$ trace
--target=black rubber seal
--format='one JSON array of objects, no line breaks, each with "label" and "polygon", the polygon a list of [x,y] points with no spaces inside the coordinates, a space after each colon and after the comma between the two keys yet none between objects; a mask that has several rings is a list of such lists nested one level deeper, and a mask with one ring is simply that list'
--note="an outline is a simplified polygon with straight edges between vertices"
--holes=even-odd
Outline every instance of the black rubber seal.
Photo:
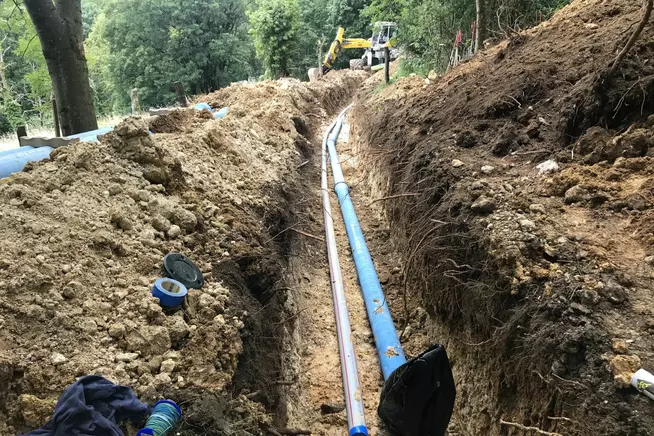
[{"label": "black rubber seal", "polygon": [[187,257],[179,253],[169,253],[164,257],[163,264],[165,273],[170,278],[179,281],[188,288],[199,289],[204,285],[204,279],[202,274],[198,267]]}]

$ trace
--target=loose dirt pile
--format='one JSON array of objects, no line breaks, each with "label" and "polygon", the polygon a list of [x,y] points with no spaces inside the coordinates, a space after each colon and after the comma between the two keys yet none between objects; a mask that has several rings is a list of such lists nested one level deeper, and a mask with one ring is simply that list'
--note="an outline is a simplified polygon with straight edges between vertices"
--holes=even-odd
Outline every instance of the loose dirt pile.
[{"label": "loose dirt pile", "polygon": [[[295,204],[297,187],[301,185],[302,164],[313,151],[309,141],[325,116],[335,110],[335,95],[346,100],[366,75],[344,72],[312,86],[291,81],[231,86],[201,99],[217,107],[230,106],[227,117],[215,121],[209,113],[180,110],[153,120],[127,119],[97,144],[84,143],[55,150],[49,159],[32,165],[24,172],[0,181],[0,230],[0,434],[15,434],[44,425],[60,393],[80,375],[99,374],[133,388],[144,402],[168,397],[180,403],[185,411],[181,434],[261,434],[277,404],[276,391],[282,363],[283,330],[271,328],[289,315],[282,277],[290,231],[301,205]],[[154,280],[162,275],[162,259],[167,252],[182,252],[194,261],[204,273],[206,283],[201,290],[191,290],[183,310],[165,313],[150,293]]]},{"label": "loose dirt pile", "polygon": [[[458,391],[455,431],[468,435],[523,434],[520,425],[564,435],[650,435],[654,426],[651,402],[628,386],[629,375],[639,367],[654,369],[652,326],[654,274],[654,250],[651,221],[654,203],[651,190],[654,167],[654,103],[653,28],[649,24],[611,82],[600,78],[641,17],[640,2],[588,0],[574,2],[556,14],[553,19],[477,55],[434,83],[418,78],[400,79],[395,85],[374,92],[377,78],[371,79],[351,118],[361,167],[366,169],[368,190],[392,226],[392,239],[403,253],[409,312],[421,305],[430,313],[432,342],[445,342],[453,361]],[[405,313],[402,289],[390,298],[394,315]],[[535,166],[553,158],[559,167],[549,172]],[[415,323],[416,316],[400,317],[398,326]]]}]

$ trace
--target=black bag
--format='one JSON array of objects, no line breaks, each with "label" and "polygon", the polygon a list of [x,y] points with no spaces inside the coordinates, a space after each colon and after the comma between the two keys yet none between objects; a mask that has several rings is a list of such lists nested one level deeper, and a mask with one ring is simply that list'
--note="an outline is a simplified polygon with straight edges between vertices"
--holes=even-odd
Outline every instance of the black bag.
[{"label": "black bag", "polygon": [[444,346],[436,344],[423,353],[395,370],[387,380],[383,388],[378,409],[378,415],[389,429],[401,436],[441,436],[445,435],[453,410],[456,393],[453,376],[447,355]]}]

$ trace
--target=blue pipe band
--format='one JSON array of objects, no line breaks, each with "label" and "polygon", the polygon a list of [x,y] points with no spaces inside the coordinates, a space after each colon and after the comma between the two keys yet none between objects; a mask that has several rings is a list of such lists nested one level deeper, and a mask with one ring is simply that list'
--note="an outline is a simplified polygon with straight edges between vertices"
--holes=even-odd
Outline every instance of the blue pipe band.
[{"label": "blue pipe band", "polygon": [[334,180],[334,189],[338,197],[359,280],[371,327],[375,340],[383,375],[386,381],[395,369],[407,362],[404,354],[382,289],[353,204],[349,192],[349,187],[345,181],[336,150],[336,142],[344,120],[339,119],[328,140],[328,147]]},{"label": "blue pipe band", "polygon": [[188,292],[186,287],[181,283],[175,280],[168,278],[161,278],[156,280],[152,289],[152,295],[160,300],[160,305],[167,307],[177,307],[182,305]]},{"label": "blue pipe band", "polygon": [[349,436],[368,436],[369,434],[367,430],[366,426],[356,426],[358,427],[353,427],[350,429]]}]

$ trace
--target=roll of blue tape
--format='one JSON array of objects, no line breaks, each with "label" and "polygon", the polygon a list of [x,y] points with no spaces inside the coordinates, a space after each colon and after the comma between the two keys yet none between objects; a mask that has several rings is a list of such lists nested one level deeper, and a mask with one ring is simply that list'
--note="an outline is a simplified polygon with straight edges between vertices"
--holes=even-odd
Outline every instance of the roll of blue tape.
[{"label": "roll of blue tape", "polygon": [[181,283],[175,280],[168,278],[161,278],[156,280],[152,289],[152,295],[160,300],[160,305],[167,307],[177,307],[183,304],[184,299],[188,292],[186,287]]}]

